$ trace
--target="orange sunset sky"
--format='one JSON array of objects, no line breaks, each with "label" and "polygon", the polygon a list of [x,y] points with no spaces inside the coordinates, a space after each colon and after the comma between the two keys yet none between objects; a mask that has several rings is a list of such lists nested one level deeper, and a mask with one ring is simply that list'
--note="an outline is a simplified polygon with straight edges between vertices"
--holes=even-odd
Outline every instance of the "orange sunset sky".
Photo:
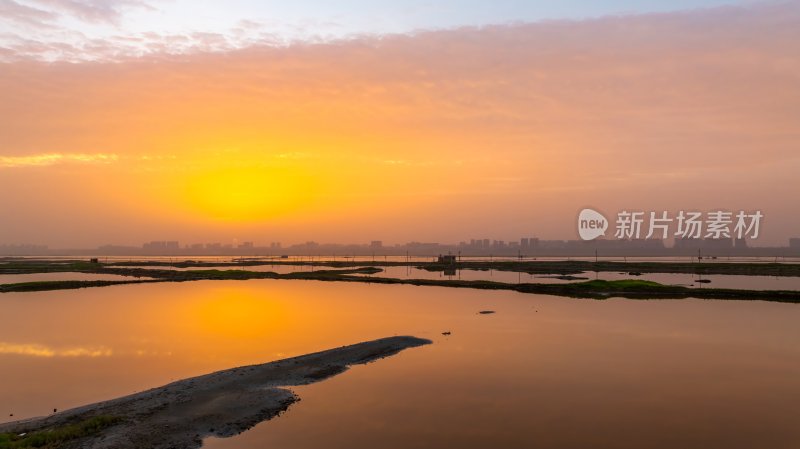
[{"label": "orange sunset sky", "polygon": [[213,36],[204,44],[174,52],[176,37],[159,39],[139,55],[116,49],[114,41],[83,43],[79,48],[31,39],[7,40],[0,49],[0,244],[37,243],[55,247],[87,247],[110,243],[138,245],[148,240],[285,242],[456,241],[474,238],[576,239],[575,214],[590,205],[610,213],[624,210],[763,210],[761,245],[783,245],[800,230],[800,2],[749,2],[703,8],[457,26],[386,33],[367,32],[341,37],[276,44],[255,39],[236,45],[216,45]]}]

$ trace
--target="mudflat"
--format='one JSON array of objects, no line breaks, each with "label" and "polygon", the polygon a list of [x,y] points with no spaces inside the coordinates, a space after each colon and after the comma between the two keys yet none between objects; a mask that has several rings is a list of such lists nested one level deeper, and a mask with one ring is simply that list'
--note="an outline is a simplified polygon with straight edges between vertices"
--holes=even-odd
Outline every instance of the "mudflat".
[{"label": "mudflat", "polygon": [[167,385],[131,395],[68,410],[44,417],[8,423],[0,425],[0,434],[15,438],[58,438],[58,448],[201,448],[203,438],[208,436],[225,437],[236,435],[263,421],[279,415],[300,398],[286,387],[309,384],[342,373],[351,365],[366,363],[396,354],[405,349],[430,344],[430,340],[407,336],[396,336],[356,344],[263,364],[239,367],[174,382]]}]

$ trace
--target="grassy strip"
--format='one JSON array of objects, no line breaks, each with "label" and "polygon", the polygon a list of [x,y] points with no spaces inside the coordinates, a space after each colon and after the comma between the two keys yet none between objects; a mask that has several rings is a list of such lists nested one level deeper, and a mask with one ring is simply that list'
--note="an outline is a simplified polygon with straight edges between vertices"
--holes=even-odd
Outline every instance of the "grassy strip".
[{"label": "grassy strip", "polygon": [[0,433],[0,449],[33,448],[40,448],[55,449],[64,443],[69,441],[94,435],[100,432],[104,429],[114,425],[120,422],[121,418],[109,416],[96,416],[77,423],[49,429],[42,430],[21,435],[16,434],[6,433]]},{"label": "grassy strip", "polygon": [[0,284],[0,293],[15,292],[28,292],[57,290],[87,288],[92,287],[101,287],[124,284],[133,284],[153,282],[159,282],[159,280],[130,280],[108,281],[101,280],[89,281],[82,281],[66,280],[64,281],[42,281],[7,284]]},{"label": "grassy strip", "polygon": [[127,276],[148,277],[173,281],[229,279],[271,279],[281,277],[301,277],[308,274],[315,276],[333,276],[353,274],[373,274],[381,272],[381,269],[373,267],[361,267],[352,269],[334,270],[319,270],[286,274],[280,275],[274,272],[264,272],[241,270],[219,270],[215,269],[197,270],[168,270],[133,268],[100,268],[95,273],[104,274],[114,274]]},{"label": "grassy strip", "polygon": [[524,283],[516,284],[488,281],[439,280],[421,279],[404,279],[373,277],[339,276],[334,278],[315,278],[319,280],[377,283],[384,284],[400,284],[422,286],[433,286],[495,290],[509,290],[525,293],[543,294],[579,298],[605,299],[615,297],[634,299],[680,299],[689,298],[712,299],[755,300],[777,302],[800,303],[800,291],[770,291],[704,288],[692,288],[659,284],[655,282],[639,280],[618,280],[614,281],[594,280],[585,282],[556,284]]},{"label": "grassy strip", "polygon": [[654,282],[634,279],[609,281],[601,280],[593,280],[584,282],[555,284],[537,283],[507,283],[479,280],[475,281],[455,280],[406,279],[376,277],[354,276],[352,274],[375,274],[378,269],[371,267],[351,270],[327,270],[279,274],[271,272],[254,272],[239,270],[193,270],[187,271],[131,269],[144,276],[151,276],[157,278],[153,280],[121,281],[58,281],[0,285],[0,292],[19,292],[93,287],[123,284],[157,282],[178,282],[202,280],[286,279],[395,284],[500,290],[510,290],[525,293],[545,294],[570,297],[602,299],[612,297],[619,297],[635,299],[684,298],[755,300],[800,303],[800,291],[770,291],[706,288],[691,288],[680,286],[665,285]]},{"label": "grassy strip", "polygon": [[490,270],[522,272],[533,274],[575,274],[583,272],[627,272],[650,273],[677,273],[709,275],[714,274],[724,275],[775,276],[800,276],[800,264],[774,263],[760,263],[690,262],[620,262],[602,261],[598,262],[580,261],[500,261],[496,262],[461,262],[450,266],[431,263],[418,267],[431,271],[443,271],[447,269],[455,269]]},{"label": "grassy strip", "polygon": [[[735,275],[790,276],[800,276],[800,264],[774,263],[730,263],[707,261],[699,262],[622,262],[602,261],[598,262],[580,261],[463,261],[453,265],[445,265],[433,263],[376,261],[372,263],[349,261],[326,262],[294,261],[199,262],[195,261],[169,262],[158,261],[99,263],[92,263],[85,261],[48,261],[36,260],[0,263],[0,274],[18,274],[52,272],[116,273],[121,275],[126,271],[135,272],[143,266],[157,266],[187,268],[217,268],[221,267],[240,268],[271,265],[308,266],[339,268],[356,268],[366,266],[412,266],[431,271],[441,271],[448,269],[492,270],[522,272],[534,274],[555,274],[562,275],[588,272],[684,273],[706,275],[714,274]],[[152,269],[143,275],[152,276]],[[109,267],[118,267],[118,270],[108,270]]]},{"label": "grassy strip", "polygon": [[102,266],[102,264],[85,261],[47,261],[35,260],[33,261],[16,261],[4,263],[0,263],[0,274],[25,274],[38,273],[61,272],[90,272]]},{"label": "grassy strip", "polygon": [[312,262],[308,261],[272,261],[266,262],[252,261],[237,263],[194,262],[188,261],[175,263],[165,262],[117,262],[107,266],[170,266],[183,268],[198,267],[239,267],[272,265],[295,266],[321,266],[335,268],[347,268],[369,266],[412,266],[431,271],[442,271],[446,269],[491,270],[522,272],[533,274],[575,274],[583,272],[622,272],[667,273],[780,276],[800,276],[800,264],[774,263],[730,263],[705,261],[701,263],[693,262],[622,262],[602,261],[598,262],[580,261],[464,261],[449,266],[435,263],[406,262],[392,261],[377,261],[368,263],[361,261]]},{"label": "grassy strip", "polygon": [[272,272],[258,272],[239,270],[190,270],[186,271],[168,270],[152,270],[135,268],[129,269],[108,269],[102,273],[112,273],[121,275],[154,278],[152,279],[124,280],[94,280],[80,281],[74,280],[52,281],[42,281],[6,284],[0,284],[0,293],[46,291],[110,286],[114,285],[135,284],[159,282],[179,282],[203,280],[239,280],[262,279],[328,279],[350,274],[374,274],[383,270],[372,267],[363,267],[358,269],[344,270],[320,270],[311,272],[291,273],[282,275]]}]

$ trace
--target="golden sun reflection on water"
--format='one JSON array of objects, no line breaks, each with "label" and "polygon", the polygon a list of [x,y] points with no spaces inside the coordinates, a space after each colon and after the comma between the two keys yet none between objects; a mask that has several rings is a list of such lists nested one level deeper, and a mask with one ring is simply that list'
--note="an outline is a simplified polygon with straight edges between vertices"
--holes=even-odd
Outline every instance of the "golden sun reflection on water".
[{"label": "golden sun reflection on water", "polygon": [[[214,449],[261,447],[408,447],[425,440],[429,447],[561,447],[670,448],[677,447],[776,448],[800,438],[795,421],[800,366],[798,310],[794,305],[753,301],[697,301],[582,300],[498,291],[303,281],[262,280],[258,281],[202,281],[2,295],[0,314],[13,317],[0,328],[0,343],[30,345],[27,350],[47,353],[70,348],[112,348],[109,357],[56,357],[0,353],[0,420],[24,418],[133,393],[185,378],[232,367],[260,363],[392,335],[412,335],[433,340],[434,344],[351,370],[327,381],[297,389],[303,400],[285,415],[229,440],[208,440]],[[480,315],[479,310],[496,310],[496,314]]]},{"label": "golden sun reflection on water", "polygon": [[181,304],[181,310],[174,311],[186,325],[185,330],[193,334],[201,335],[214,338],[237,339],[253,339],[281,331],[287,327],[288,313],[285,307],[277,299],[245,289],[229,289],[210,295],[197,298],[192,304]]}]

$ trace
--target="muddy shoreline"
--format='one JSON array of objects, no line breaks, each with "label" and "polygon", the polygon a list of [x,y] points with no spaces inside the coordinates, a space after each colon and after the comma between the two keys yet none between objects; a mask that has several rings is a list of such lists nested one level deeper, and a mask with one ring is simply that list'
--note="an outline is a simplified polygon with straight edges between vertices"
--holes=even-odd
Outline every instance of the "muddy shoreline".
[{"label": "muddy shoreline", "polygon": [[58,447],[63,448],[125,449],[146,447],[183,449],[200,448],[205,437],[229,437],[240,433],[287,410],[299,397],[286,387],[310,384],[344,372],[352,365],[367,363],[396,354],[402,350],[429,344],[430,340],[407,336],[396,336],[356,344],[263,364],[239,367],[174,382],[167,385],[124,397],[71,409],[45,417],[0,424],[0,434],[29,435],[46,432],[57,432],[61,428],[101,417],[108,419],[112,424],[95,434],[61,442]]}]

